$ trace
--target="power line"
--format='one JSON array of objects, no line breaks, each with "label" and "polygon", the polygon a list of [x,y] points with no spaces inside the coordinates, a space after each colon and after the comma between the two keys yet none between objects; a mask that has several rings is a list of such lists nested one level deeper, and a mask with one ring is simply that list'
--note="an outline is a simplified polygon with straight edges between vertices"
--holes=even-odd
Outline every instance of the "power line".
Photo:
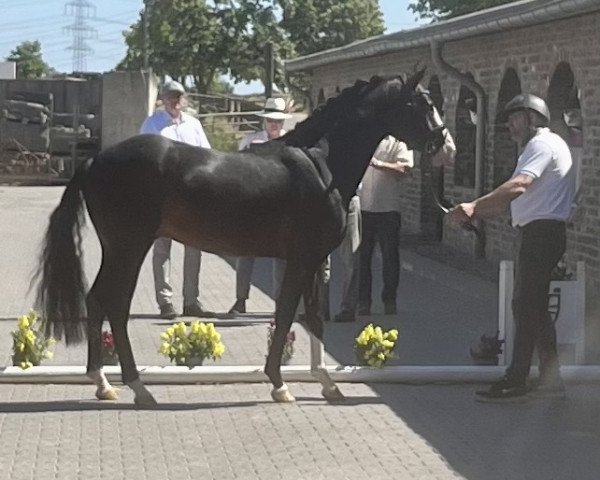
[{"label": "power line", "polygon": [[73,71],[77,71],[81,72],[86,70],[86,56],[94,50],[87,44],[86,40],[93,38],[97,38],[97,30],[86,23],[86,19],[95,17],[96,9],[94,5],[88,0],[72,0],[65,5],[65,13],[75,17],[74,23],[64,28],[64,30],[72,34],[73,38],[73,42],[72,46],[67,48],[73,50]]}]

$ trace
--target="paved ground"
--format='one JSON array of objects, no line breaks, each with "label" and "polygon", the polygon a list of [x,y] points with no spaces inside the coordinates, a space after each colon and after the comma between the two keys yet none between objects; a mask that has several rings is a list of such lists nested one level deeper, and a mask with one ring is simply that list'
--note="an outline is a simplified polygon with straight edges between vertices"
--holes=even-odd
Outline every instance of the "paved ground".
[{"label": "paved ground", "polygon": [[[330,405],[322,400],[317,383],[290,385],[299,402],[290,406],[272,403],[267,384],[151,386],[160,406],[150,410],[133,409],[131,392],[124,388],[119,402],[101,404],[93,400],[93,388],[86,385],[0,385],[0,479],[238,479],[415,479],[597,479],[600,468],[600,386],[570,385],[567,401],[534,401],[513,405],[489,405],[473,402],[473,385],[339,385],[349,399],[342,405]],[[332,363],[352,363],[351,339],[368,320],[401,329],[398,364],[469,364],[468,348],[480,334],[495,330],[496,286],[484,278],[453,269],[412,252],[404,250],[400,310],[397,316],[376,315],[382,305],[374,305],[374,315],[356,324],[327,324],[327,360]],[[15,326],[14,318],[30,309],[32,298],[26,291],[48,215],[63,190],[57,187],[0,187],[0,339],[0,361],[10,365],[10,332]],[[257,286],[251,291],[249,322],[244,324],[218,316],[217,321],[228,350],[220,364],[263,364],[266,345],[266,324],[273,306],[270,296],[269,263],[266,259],[257,265]],[[135,296],[129,325],[138,364],[167,364],[157,353],[158,335],[166,324],[155,316],[151,271],[145,262]],[[233,301],[234,272],[227,260],[206,254],[202,271],[202,301],[211,309],[224,313]],[[59,344],[54,364],[84,364],[84,349],[67,350]],[[98,246],[91,232],[85,242],[86,268],[91,277],[98,264]],[[300,325],[293,325],[298,335],[296,363],[308,362],[307,339]],[[181,248],[175,248],[173,271],[176,288],[180,289]],[[336,306],[339,290],[334,277],[332,297]]]}]

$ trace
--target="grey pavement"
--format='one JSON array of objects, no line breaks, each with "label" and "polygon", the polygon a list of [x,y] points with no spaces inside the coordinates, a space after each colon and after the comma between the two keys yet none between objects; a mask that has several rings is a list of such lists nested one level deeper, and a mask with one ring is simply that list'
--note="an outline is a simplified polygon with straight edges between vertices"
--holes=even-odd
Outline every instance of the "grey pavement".
[{"label": "grey pavement", "polygon": [[[348,401],[333,406],[322,399],[318,383],[289,385],[298,400],[294,405],[282,405],[271,402],[268,384],[150,386],[160,405],[153,409],[134,409],[132,392],[123,387],[118,402],[95,402],[91,385],[0,385],[0,479],[280,479],[451,479],[597,479],[600,466],[600,385],[568,385],[568,400],[558,401],[531,400],[521,404],[491,405],[474,402],[473,385],[453,384],[417,385],[383,384],[341,384]],[[352,364],[351,339],[368,321],[401,330],[396,365],[470,364],[468,349],[482,333],[495,332],[497,289],[485,267],[455,269],[439,263],[432,246],[402,249],[403,267],[397,316],[383,316],[375,295],[374,314],[354,324],[326,324],[327,363]],[[0,187],[0,339],[0,359],[10,365],[10,331],[16,327],[15,318],[32,307],[32,294],[27,292],[29,278],[39,254],[39,244],[50,212],[60,199],[61,187]],[[228,350],[219,365],[263,365],[266,351],[266,324],[272,315],[273,302],[265,292],[270,292],[270,260],[258,261],[249,306],[250,313],[241,321],[221,315],[233,304],[235,273],[230,259],[205,254],[201,277],[201,300],[217,313],[216,323]],[[156,316],[151,269],[147,258],[142,269],[131,309],[130,332],[138,365],[167,365],[157,352],[160,333],[168,324]],[[86,271],[91,282],[99,261],[99,248],[93,232],[88,227],[84,244]],[[85,348],[67,349],[59,343],[52,364],[81,365],[85,363]],[[301,325],[293,324],[299,340],[293,363],[308,363],[308,338]],[[177,294],[181,289],[182,247],[174,247],[173,278]],[[339,287],[333,267],[332,307],[339,303]],[[174,300],[180,308],[180,294]]]}]

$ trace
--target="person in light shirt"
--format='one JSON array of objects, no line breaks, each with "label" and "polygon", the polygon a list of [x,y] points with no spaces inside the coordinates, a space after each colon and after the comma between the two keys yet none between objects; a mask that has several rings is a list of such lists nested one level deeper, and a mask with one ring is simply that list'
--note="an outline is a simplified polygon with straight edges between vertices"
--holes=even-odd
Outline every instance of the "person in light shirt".
[{"label": "person in light shirt", "polygon": [[[257,115],[263,119],[263,126],[262,130],[248,134],[242,140],[239,145],[239,151],[244,150],[253,144],[262,143],[279,138],[286,133],[283,126],[285,120],[292,117],[286,110],[286,101],[282,98],[267,98],[262,112]],[[228,312],[232,314],[246,313],[246,302],[249,296],[251,280],[255,259],[254,257],[238,257],[236,260],[236,301]],[[277,300],[285,269],[285,261],[274,257],[273,262],[273,299]]]},{"label": "person in light shirt", "polygon": [[372,256],[375,244],[379,243],[382,255],[383,275],[383,289],[381,294],[385,314],[395,314],[397,310],[396,298],[399,281],[400,266],[399,253],[399,239],[401,223],[401,194],[403,186],[403,178],[414,165],[413,152],[407,148],[406,144],[389,135],[381,141],[376,150],[364,175],[358,191],[362,221],[362,242],[359,250],[360,260],[358,314],[363,315],[371,314],[372,277],[371,270]]},{"label": "person in light shirt", "polygon": [[[522,149],[512,178],[488,194],[469,202],[462,203],[449,212],[451,219],[458,224],[465,224],[479,218],[490,218],[510,208],[513,226],[518,230],[519,247],[516,256],[513,302],[513,314],[515,322],[513,357],[504,377],[487,389],[476,392],[478,400],[503,402],[526,399],[529,394],[533,396],[560,397],[565,395],[564,385],[560,377],[555,326],[548,311],[548,294],[552,271],[564,254],[566,246],[566,221],[570,217],[575,191],[575,178],[571,154],[565,141],[547,128],[550,118],[549,110],[544,100],[532,94],[520,94],[507,103],[504,110],[510,134]],[[535,347],[540,357],[539,378],[529,386],[527,381]]]},{"label": "person in light shirt", "polygon": [[[161,135],[170,139],[205,148],[211,148],[201,123],[195,118],[182,111],[185,104],[185,89],[181,83],[175,81],[171,81],[164,84],[161,90],[161,99],[165,110],[159,110],[144,120],[139,133]],[[152,258],[156,298],[162,318],[172,319],[178,315],[172,303],[173,292],[170,283],[170,254],[172,242],[171,238],[157,238],[154,243]],[[199,300],[199,277],[201,261],[201,252],[185,245],[184,256],[183,281],[183,315],[202,317],[212,316],[212,313],[205,310]]]}]

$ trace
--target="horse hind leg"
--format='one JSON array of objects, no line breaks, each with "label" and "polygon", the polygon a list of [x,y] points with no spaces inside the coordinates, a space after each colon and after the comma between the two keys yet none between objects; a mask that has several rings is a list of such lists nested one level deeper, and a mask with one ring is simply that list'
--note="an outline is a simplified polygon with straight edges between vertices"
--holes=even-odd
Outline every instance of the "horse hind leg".
[{"label": "horse hind leg", "polygon": [[306,273],[303,267],[298,264],[288,261],[287,263],[279,297],[276,303],[275,322],[275,330],[272,343],[267,358],[265,366],[265,372],[273,384],[273,389],[271,393],[273,400],[283,403],[296,401],[294,397],[290,392],[288,387],[283,381],[281,374],[281,361],[284,345],[292,323],[294,314],[298,305],[301,294],[303,282],[303,278]]},{"label": "horse hind leg", "polygon": [[321,310],[322,298],[326,293],[324,274],[325,264],[321,264],[318,272],[307,279],[304,290],[305,320],[309,330],[310,338],[311,360],[311,374],[322,384],[322,395],[327,400],[333,402],[344,400],[345,398],[335,383],[331,378],[325,366],[324,358],[323,331],[323,313]]},{"label": "horse hind leg", "polygon": [[127,385],[134,391],[135,397],[134,402],[139,405],[146,406],[156,405],[156,401],[140,379],[131,346],[127,330],[127,325],[130,306],[138,276],[144,257],[152,243],[152,238],[138,238],[134,243],[130,235],[128,243],[124,244],[122,239],[116,241],[110,250],[110,254],[103,259],[102,294],[100,301],[109,320],[121,366],[123,383]]},{"label": "horse hind leg", "polygon": [[[104,313],[96,296],[98,279],[88,294],[87,299],[88,325],[88,359],[86,375],[93,381],[97,388],[95,395],[99,400],[118,400],[118,395],[117,390],[109,383],[103,371],[101,336],[102,323],[104,319]],[[98,278],[101,278],[99,273]]]}]

